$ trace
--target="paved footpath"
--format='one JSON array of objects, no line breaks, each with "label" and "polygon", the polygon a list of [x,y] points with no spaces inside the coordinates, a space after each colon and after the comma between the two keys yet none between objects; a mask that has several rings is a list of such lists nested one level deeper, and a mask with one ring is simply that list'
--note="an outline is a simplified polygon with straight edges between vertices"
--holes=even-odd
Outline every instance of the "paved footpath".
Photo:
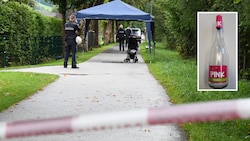
[{"label": "paved footpath", "polygon": [[[139,63],[123,63],[127,53],[118,51],[118,47],[115,46],[83,63],[78,64],[80,69],[63,68],[63,66],[50,66],[35,68],[20,69],[17,71],[51,73],[60,75],[60,78],[55,82],[46,87],[32,96],[13,106],[7,110],[0,113],[0,121],[8,121],[30,119],[36,119],[58,117],[72,115],[89,114],[101,112],[107,112],[123,110],[139,109],[143,109],[151,107],[159,107],[172,105],[164,89],[149,72],[147,67],[140,55],[138,55]],[[171,124],[163,125],[138,127],[91,132],[86,132],[68,133],[57,135],[50,135],[12,139],[9,140],[14,141],[185,141],[186,139],[185,133],[177,125]]]}]

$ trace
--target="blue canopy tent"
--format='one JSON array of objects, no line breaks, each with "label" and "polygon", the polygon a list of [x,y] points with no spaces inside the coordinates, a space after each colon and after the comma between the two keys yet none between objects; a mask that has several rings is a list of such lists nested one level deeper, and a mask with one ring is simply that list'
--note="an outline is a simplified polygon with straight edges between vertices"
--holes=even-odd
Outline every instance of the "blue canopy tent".
[{"label": "blue canopy tent", "polygon": [[149,44],[149,49],[151,54],[151,38],[152,38],[154,42],[155,37],[154,32],[154,17],[148,13],[145,12],[119,0],[115,0],[110,2],[96,6],[81,10],[76,12],[76,17],[78,20],[83,19],[87,20],[86,21],[84,33],[84,37],[86,37],[88,27],[91,19],[104,20],[124,20],[137,21],[141,21],[146,22],[147,35]]}]

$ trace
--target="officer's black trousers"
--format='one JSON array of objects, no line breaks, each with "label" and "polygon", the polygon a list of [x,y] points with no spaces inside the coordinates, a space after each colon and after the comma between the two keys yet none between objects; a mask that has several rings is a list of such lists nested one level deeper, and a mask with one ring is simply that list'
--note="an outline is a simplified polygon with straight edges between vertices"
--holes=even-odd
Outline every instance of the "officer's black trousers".
[{"label": "officer's black trousers", "polygon": [[72,67],[76,67],[76,47],[77,43],[76,43],[75,39],[68,39],[66,42],[65,52],[64,63],[64,67],[67,67],[69,55],[70,55],[70,51],[72,50]]},{"label": "officer's black trousers", "polygon": [[120,50],[124,51],[124,39],[120,40],[119,41],[119,50],[122,51]]}]

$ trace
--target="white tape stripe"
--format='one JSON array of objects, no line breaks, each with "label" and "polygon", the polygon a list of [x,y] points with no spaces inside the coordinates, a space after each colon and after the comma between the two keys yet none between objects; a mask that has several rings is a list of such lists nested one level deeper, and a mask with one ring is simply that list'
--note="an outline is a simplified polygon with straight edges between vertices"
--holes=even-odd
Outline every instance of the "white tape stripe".
[{"label": "white tape stripe", "polygon": [[54,134],[66,132],[81,131],[94,131],[110,129],[117,128],[124,128],[136,126],[151,125],[155,124],[176,123],[192,122],[207,121],[226,120],[233,119],[242,119],[240,118],[250,119],[250,99],[240,99],[236,100],[228,100],[209,102],[178,105],[166,107],[158,108],[127,111],[104,113],[85,115],[46,119],[33,120],[10,122],[11,123],[4,122],[0,122],[0,139],[9,138],[39,135],[44,134]]},{"label": "white tape stripe", "polygon": [[145,125],[147,124],[148,110],[146,109],[144,110],[130,111],[124,112],[108,113],[88,115],[83,115],[73,120],[72,125],[72,129],[75,131],[88,131],[103,130],[117,128],[123,128],[137,126]]},{"label": "white tape stripe", "polygon": [[238,100],[237,105],[237,112],[241,118],[245,119],[249,119],[250,117],[250,99],[240,99],[242,100]]},{"label": "white tape stripe", "polygon": [[188,122],[215,121],[222,120],[237,119],[241,118],[237,112],[237,100],[232,100],[230,101],[220,101],[208,102],[204,102],[189,104],[178,105],[167,107],[150,109],[149,114],[149,124],[152,125],[156,124],[173,123],[184,123]]},{"label": "white tape stripe", "polygon": [[7,126],[6,128],[7,123],[4,122],[0,122],[0,139],[5,139],[6,137],[6,132]]}]

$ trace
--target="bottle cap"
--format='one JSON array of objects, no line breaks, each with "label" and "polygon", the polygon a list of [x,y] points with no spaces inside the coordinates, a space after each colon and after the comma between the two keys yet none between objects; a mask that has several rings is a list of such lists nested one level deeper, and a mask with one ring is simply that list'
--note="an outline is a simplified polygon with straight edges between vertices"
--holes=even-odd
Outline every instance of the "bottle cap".
[{"label": "bottle cap", "polygon": [[222,27],[222,16],[221,15],[217,15],[216,18],[216,27],[217,29],[221,29]]}]

